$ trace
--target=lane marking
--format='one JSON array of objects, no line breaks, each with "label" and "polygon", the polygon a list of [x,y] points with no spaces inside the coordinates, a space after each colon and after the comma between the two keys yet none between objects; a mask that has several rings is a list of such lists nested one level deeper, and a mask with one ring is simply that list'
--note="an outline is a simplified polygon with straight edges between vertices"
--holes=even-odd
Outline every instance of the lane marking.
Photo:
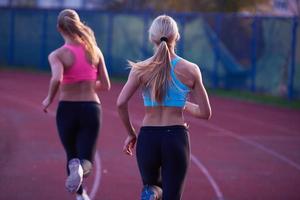
[{"label": "lane marking", "polygon": [[295,168],[300,171],[300,165],[286,157],[287,156],[282,155],[279,153],[257,142],[250,140],[231,131],[212,124],[202,122],[201,120],[196,120],[192,118],[189,118],[188,121],[193,121],[195,125],[200,125],[203,127],[209,128],[217,131],[221,134],[230,136],[242,142],[250,145],[255,147],[268,154],[271,155],[285,163]]},{"label": "lane marking", "polygon": [[241,120],[241,119],[245,121],[250,121],[257,124],[261,126],[267,127],[273,129],[280,130],[278,131],[284,132],[290,134],[290,133],[298,135],[298,132],[296,131],[287,129],[286,127],[281,125],[269,123],[264,122],[266,121],[262,121],[252,118],[248,118],[243,115],[235,113],[227,113],[227,112],[222,115],[224,115],[233,118],[236,120]]},{"label": "lane marking", "polygon": [[210,174],[208,170],[204,165],[204,164],[197,159],[192,153],[191,155],[191,159],[195,164],[202,172],[206,177],[212,186],[214,191],[216,195],[218,200],[224,200],[223,194],[222,193],[219,187],[214,179]]},{"label": "lane marking", "polygon": [[101,165],[100,155],[99,155],[98,151],[96,151],[95,158],[95,170],[96,172],[93,184],[92,189],[89,196],[90,196],[91,199],[94,199],[95,198],[99,188],[100,188],[101,172],[102,172]]}]

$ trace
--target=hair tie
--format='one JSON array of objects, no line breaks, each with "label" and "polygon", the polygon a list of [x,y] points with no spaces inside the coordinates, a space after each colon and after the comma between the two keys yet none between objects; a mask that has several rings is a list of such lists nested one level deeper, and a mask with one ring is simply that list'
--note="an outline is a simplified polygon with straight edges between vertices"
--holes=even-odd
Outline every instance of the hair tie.
[{"label": "hair tie", "polygon": [[160,39],[161,43],[163,41],[168,42],[168,38],[166,37],[161,37]]}]

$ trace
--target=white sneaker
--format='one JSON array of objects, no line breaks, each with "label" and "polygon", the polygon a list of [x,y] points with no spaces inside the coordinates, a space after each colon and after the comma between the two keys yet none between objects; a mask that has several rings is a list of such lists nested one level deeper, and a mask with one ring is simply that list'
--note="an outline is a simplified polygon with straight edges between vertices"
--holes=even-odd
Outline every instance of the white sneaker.
[{"label": "white sneaker", "polygon": [[90,199],[87,193],[86,194],[86,190],[83,190],[83,193],[81,195],[77,194],[76,195],[76,200],[90,200]]},{"label": "white sneaker", "polygon": [[80,163],[80,160],[76,158],[70,160],[68,164],[69,171],[70,173],[66,180],[66,181],[65,185],[68,191],[73,193],[77,191],[82,183],[83,179],[83,171],[82,167]]}]

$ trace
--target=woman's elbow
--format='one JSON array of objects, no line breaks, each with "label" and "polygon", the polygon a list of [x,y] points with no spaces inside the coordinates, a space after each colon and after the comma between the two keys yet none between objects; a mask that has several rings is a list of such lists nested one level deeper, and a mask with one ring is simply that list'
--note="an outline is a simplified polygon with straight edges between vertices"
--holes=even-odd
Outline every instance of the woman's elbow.
[{"label": "woman's elbow", "polygon": [[202,119],[209,120],[211,118],[212,114],[211,110],[209,109],[203,112],[199,112],[198,115],[196,115],[197,118]]},{"label": "woman's elbow", "polygon": [[211,111],[207,113],[205,117],[206,120],[209,120],[212,116],[212,115]]},{"label": "woman's elbow", "polygon": [[111,89],[111,85],[109,84],[107,85],[101,85],[103,86],[99,89],[102,91],[109,91]]},{"label": "woman's elbow", "polygon": [[106,85],[106,89],[105,87],[106,91],[109,91],[111,88],[111,83],[109,81]]},{"label": "woman's elbow", "polygon": [[111,85],[110,82],[106,83],[103,83],[99,81],[96,82],[96,87],[98,91],[109,91],[111,89]]},{"label": "woman's elbow", "polygon": [[55,83],[60,84],[62,82],[62,78],[60,77],[52,77],[51,80],[52,83]]},{"label": "woman's elbow", "polygon": [[104,91],[109,91],[111,89],[111,85],[110,82],[104,82],[106,83],[102,83],[101,86],[101,90]]},{"label": "woman's elbow", "polygon": [[211,118],[212,114],[212,113],[211,109],[208,109],[205,113],[204,115],[204,119],[209,120]]},{"label": "woman's elbow", "polygon": [[117,108],[118,110],[122,110],[127,107],[127,103],[126,102],[121,100],[122,99],[118,99],[116,103]]}]

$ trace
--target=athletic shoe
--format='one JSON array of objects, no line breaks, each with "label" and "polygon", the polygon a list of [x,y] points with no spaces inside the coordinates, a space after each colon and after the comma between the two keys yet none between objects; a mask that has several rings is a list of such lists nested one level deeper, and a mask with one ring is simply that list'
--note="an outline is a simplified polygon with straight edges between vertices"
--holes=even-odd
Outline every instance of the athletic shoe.
[{"label": "athletic shoe", "polygon": [[66,181],[65,185],[68,191],[73,193],[77,191],[82,183],[83,177],[83,171],[82,167],[80,163],[80,160],[76,158],[72,159],[71,159],[68,164],[69,171],[70,173],[66,180]]},{"label": "athletic shoe", "polygon": [[88,176],[92,171],[93,166],[91,162],[88,160],[83,159],[82,161],[81,159],[81,165],[83,169],[83,176],[84,178],[88,177]]},{"label": "athletic shoe", "polygon": [[86,190],[83,190],[83,193],[81,195],[77,194],[76,195],[76,200],[91,200],[86,192]]},{"label": "athletic shoe", "polygon": [[145,185],[142,192],[141,199],[142,200],[161,200],[162,198],[162,191],[160,187],[154,186]]}]

